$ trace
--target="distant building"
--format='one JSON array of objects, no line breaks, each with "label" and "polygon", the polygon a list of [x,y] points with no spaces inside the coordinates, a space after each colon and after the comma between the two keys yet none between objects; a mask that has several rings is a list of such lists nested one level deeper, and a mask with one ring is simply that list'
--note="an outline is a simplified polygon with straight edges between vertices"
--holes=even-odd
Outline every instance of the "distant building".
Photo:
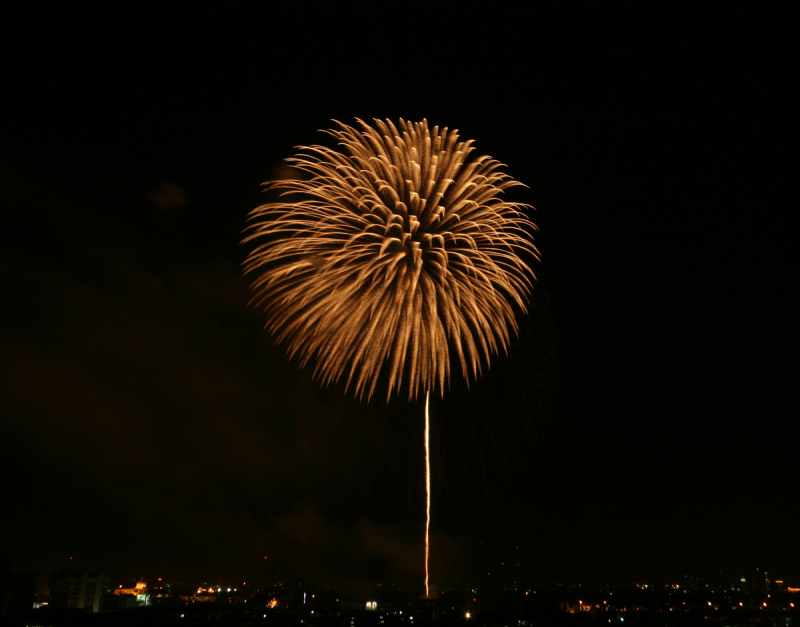
[{"label": "distant building", "polygon": [[197,602],[216,602],[217,598],[216,595],[195,595],[190,599]]},{"label": "distant building", "polygon": [[145,580],[142,578],[137,583],[134,588],[121,588],[113,590],[115,595],[132,595],[136,600],[136,605],[139,606],[150,605],[150,596],[148,592],[148,588]]},{"label": "distant building", "polygon": [[89,574],[74,570],[64,570],[51,574],[49,579],[50,599],[50,606],[57,608],[75,608],[98,612],[102,609],[103,593],[110,585],[110,578],[105,576],[101,573],[95,574]]},{"label": "distant building", "polygon": [[120,585],[120,588],[114,590],[114,595],[131,595],[135,596],[147,593],[147,586],[146,582],[142,577],[133,588],[122,588]]},{"label": "distant building", "polygon": [[742,591],[755,592],[762,594],[768,594],[772,589],[772,581],[767,571],[766,572],[758,568],[744,573],[738,578],[736,588]]},{"label": "distant building", "polygon": [[107,611],[122,611],[135,608],[137,605],[136,596],[131,594],[125,594],[107,593],[104,594],[103,609]]},{"label": "distant building", "polygon": [[33,607],[38,579],[38,573],[0,573],[0,617],[22,613],[30,611]]}]

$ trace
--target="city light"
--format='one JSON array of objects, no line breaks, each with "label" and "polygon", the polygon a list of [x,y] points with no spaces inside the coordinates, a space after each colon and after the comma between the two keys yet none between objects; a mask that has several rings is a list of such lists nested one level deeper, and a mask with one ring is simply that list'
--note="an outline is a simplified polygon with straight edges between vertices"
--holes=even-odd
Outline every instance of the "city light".
[{"label": "city light", "polygon": [[[738,591],[738,599],[728,596],[737,592],[738,573],[735,579],[711,583],[696,577],[677,590],[672,583],[658,586],[632,583],[619,588],[602,582],[536,584],[537,600],[569,614],[588,613],[619,623],[623,615],[636,623],[640,612],[662,612],[672,616],[683,613],[690,617],[704,616],[721,624],[728,624],[749,611],[755,611],[783,625],[783,619],[797,614],[797,602],[789,603],[790,595],[783,593],[768,594],[762,587],[754,586]],[[270,616],[269,609],[280,607],[294,611],[302,598],[309,610],[305,619],[296,625],[301,627],[322,616],[346,616],[345,627],[357,627],[360,623],[356,609],[347,602],[340,606],[341,599],[328,598],[320,589],[320,601],[312,588],[300,593],[291,593],[280,603],[277,597],[282,583],[271,584],[266,590],[263,584],[252,589],[245,587],[240,595],[237,589],[203,583],[201,587],[183,588],[179,582],[163,583],[163,579],[151,593],[144,579],[140,579],[132,589],[114,588],[110,581],[103,585],[107,595],[104,606],[100,606],[94,611],[114,611],[183,600],[188,604],[197,603],[193,612],[212,612],[215,604],[260,604],[266,618]],[[398,607],[373,615],[377,627],[390,627],[393,614],[400,621],[409,620],[412,627],[426,616],[413,613],[424,610],[411,599],[425,599],[410,587],[404,594],[414,595],[402,610]],[[424,607],[428,610],[458,612],[454,597],[434,603],[426,599]],[[457,593],[470,593],[468,607],[477,607],[477,589],[456,584],[452,588]],[[467,623],[476,624],[474,612],[465,610],[462,615]],[[512,589],[522,596],[532,592],[521,587],[508,588],[510,581],[503,585],[503,589]],[[378,602],[369,599],[360,609],[378,610]],[[492,599],[490,588],[480,590],[483,598]],[[526,621],[513,621],[508,627],[525,627]],[[37,598],[32,604],[38,609],[47,603]],[[384,583],[377,586],[397,585]],[[229,596],[220,595],[225,590]],[[446,588],[442,594],[450,594]],[[443,601],[447,608],[441,607]]]}]

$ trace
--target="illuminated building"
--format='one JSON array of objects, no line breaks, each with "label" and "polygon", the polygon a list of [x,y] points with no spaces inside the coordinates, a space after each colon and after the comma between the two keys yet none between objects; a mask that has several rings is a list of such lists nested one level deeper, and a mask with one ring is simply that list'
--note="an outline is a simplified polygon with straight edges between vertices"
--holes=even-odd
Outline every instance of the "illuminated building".
[{"label": "illuminated building", "polygon": [[114,590],[114,595],[122,595],[124,594],[137,596],[141,595],[145,595],[147,592],[147,585],[144,579],[142,577],[137,583],[134,588],[119,588]]},{"label": "illuminated building", "polygon": [[137,583],[134,588],[119,588],[114,590],[114,595],[133,595],[136,599],[136,606],[149,605],[149,597],[147,585],[144,579],[142,577]]},{"label": "illuminated building", "polygon": [[75,608],[89,610],[97,613],[102,607],[103,592],[110,584],[110,578],[106,577],[101,573],[95,574],[82,573],[76,570],[64,570],[51,574],[49,578],[50,606],[58,608]]}]

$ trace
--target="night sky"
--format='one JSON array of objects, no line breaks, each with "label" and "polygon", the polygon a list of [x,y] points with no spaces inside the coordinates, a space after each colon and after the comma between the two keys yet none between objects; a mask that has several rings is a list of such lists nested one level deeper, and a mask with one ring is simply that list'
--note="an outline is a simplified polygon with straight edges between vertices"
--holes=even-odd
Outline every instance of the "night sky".
[{"label": "night sky", "polygon": [[515,14],[374,16],[325,15],[288,7],[257,13],[53,15],[11,19],[4,27],[0,274],[0,553],[13,571],[46,572],[67,566],[107,572],[121,583],[141,576],[193,581],[224,577],[340,582],[422,581],[425,511],[422,402],[358,402],[339,385],[324,389],[265,332],[240,269],[248,249],[240,243],[248,211],[267,200],[259,184],[276,177],[295,146],[326,142],[331,120],[398,118],[454,128],[530,188],[514,190],[514,198],[533,205],[541,258],[528,315],[519,316],[520,336],[477,382],[454,381],[444,399],[432,399],[432,580],[672,579],[727,568],[763,568],[787,580],[800,578],[798,541],[796,341],[788,331],[792,282],[782,279],[791,249],[783,219],[793,205],[777,190],[786,128],[772,106],[789,96],[783,71],[789,41],[780,20],[742,14]]}]

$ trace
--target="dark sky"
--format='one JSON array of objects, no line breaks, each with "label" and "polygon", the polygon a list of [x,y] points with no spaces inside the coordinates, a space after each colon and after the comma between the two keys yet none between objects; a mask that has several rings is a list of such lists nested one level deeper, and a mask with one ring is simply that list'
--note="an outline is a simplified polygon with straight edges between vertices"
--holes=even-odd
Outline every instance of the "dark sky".
[{"label": "dark sky", "polygon": [[[520,318],[520,337],[480,380],[433,401],[433,580],[497,578],[669,578],[710,572],[716,565],[765,568],[787,579],[800,577],[797,541],[795,342],[788,332],[790,297],[781,276],[791,249],[775,207],[792,207],[777,190],[785,132],[773,106],[789,95],[781,76],[788,40],[778,17],[746,14],[513,14],[386,16],[323,15],[287,8],[255,14],[28,15],[5,25],[2,179],[0,367],[1,551],[15,571],[45,572],[70,565],[112,573],[121,582],[140,576],[182,579],[280,577],[319,581],[422,581],[424,490],[421,402],[359,403],[337,386],[323,389],[263,331],[240,270],[247,248],[239,244],[247,213],[264,200],[259,184],[274,177],[295,146],[323,142],[332,119],[406,118],[458,129],[530,187],[516,196],[537,208],[538,282],[528,315]],[[522,562],[516,575],[498,564]]]}]

